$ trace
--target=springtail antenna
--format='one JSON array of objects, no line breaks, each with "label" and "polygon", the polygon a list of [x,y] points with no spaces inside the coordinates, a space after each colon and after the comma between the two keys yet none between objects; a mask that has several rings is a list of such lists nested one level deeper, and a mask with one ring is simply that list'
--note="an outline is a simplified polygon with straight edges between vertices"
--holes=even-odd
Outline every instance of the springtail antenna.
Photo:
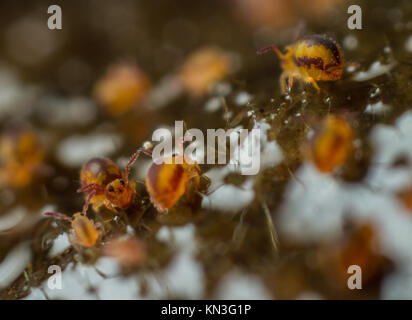
[{"label": "springtail antenna", "polygon": [[130,168],[140,155],[142,153],[143,153],[149,156],[152,156],[152,151],[149,150],[144,148],[139,148],[131,157],[126,165],[125,174],[126,183],[128,183]]},{"label": "springtail antenna", "polygon": [[269,51],[273,51],[281,58],[285,57],[284,56],[284,54],[280,52],[280,51],[276,46],[272,45],[270,46],[268,46],[261,49],[257,51],[257,54],[261,54],[265,53]]},{"label": "springtail antenna", "polygon": [[43,215],[46,216],[51,217],[55,217],[55,218],[64,220],[69,221],[71,220],[71,218],[63,214],[52,212],[44,212]]},{"label": "springtail antenna", "polygon": [[96,190],[92,190],[89,194],[83,206],[81,214],[84,215],[86,215],[88,208],[92,198],[93,198],[96,193]]},{"label": "springtail antenna", "polygon": [[88,193],[94,191],[104,191],[104,187],[103,187],[100,185],[95,183],[91,183],[91,184],[86,185],[76,190],[78,191],[75,191],[79,193],[83,192],[87,192]]}]

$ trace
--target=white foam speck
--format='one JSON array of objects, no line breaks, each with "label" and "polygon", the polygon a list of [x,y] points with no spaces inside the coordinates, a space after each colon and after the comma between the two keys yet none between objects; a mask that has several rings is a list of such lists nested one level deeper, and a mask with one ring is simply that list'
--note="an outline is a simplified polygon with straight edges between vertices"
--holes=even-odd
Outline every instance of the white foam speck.
[{"label": "white foam speck", "polygon": [[412,170],[407,167],[393,167],[392,165],[399,157],[405,157],[412,163],[412,150],[411,146],[412,136],[412,110],[405,113],[396,121],[394,126],[379,124],[374,127],[370,135],[370,139],[374,152],[374,159],[368,175],[368,181],[372,187],[387,191],[396,191],[409,185],[412,180]]},{"label": "white foam speck", "polygon": [[0,217],[0,232],[3,231],[10,229],[18,225],[23,219],[26,215],[27,211],[23,206],[19,206],[12,209],[6,213],[1,216]]},{"label": "white foam speck", "polygon": [[216,290],[215,299],[226,300],[263,300],[272,298],[270,294],[263,284],[261,279],[255,275],[251,275],[245,274],[237,270],[234,270],[224,277]]},{"label": "white foam speck", "polygon": [[40,101],[38,111],[39,116],[43,121],[53,125],[66,126],[84,126],[90,124],[90,122],[94,120],[97,114],[97,109],[92,100],[81,96],[68,98],[65,98],[53,96],[47,96]]},{"label": "white foam speck", "polygon": [[60,254],[70,247],[71,245],[69,238],[67,233],[62,233],[64,234],[61,234],[54,239],[52,247],[49,252],[49,257],[53,257]]},{"label": "white foam speck", "polygon": [[232,86],[229,83],[225,82],[220,82],[216,84],[213,89],[214,93],[219,96],[226,96],[230,94],[232,90]]},{"label": "white foam speck", "polygon": [[365,113],[379,115],[385,114],[387,112],[391,110],[391,106],[387,104],[385,104],[381,101],[379,101],[377,102],[372,104],[368,104],[365,110]]},{"label": "white foam speck", "polygon": [[[220,210],[224,212],[235,212],[240,210],[244,208],[250,204],[254,200],[255,194],[253,189],[254,179],[248,178],[242,185],[238,186],[227,184],[223,184],[223,179],[221,184],[215,192],[211,192],[208,196],[205,196],[202,200],[202,207],[209,209]],[[209,190],[213,190],[213,184]]]},{"label": "white foam speck", "polygon": [[23,272],[30,260],[31,256],[30,245],[27,243],[23,243],[14,248],[9,252],[0,265],[0,288],[6,287],[11,283]]},{"label": "white foam speck", "polygon": [[200,263],[196,261],[195,256],[197,245],[194,235],[195,230],[194,225],[190,224],[185,226],[172,228],[164,227],[159,231],[158,238],[173,244],[172,239],[175,239],[174,243],[178,251],[170,265],[157,277],[160,284],[152,281],[152,288],[157,296],[162,296],[171,295],[191,299],[199,299],[202,297],[204,288],[204,272]]},{"label": "white foam speck", "polygon": [[293,180],[289,185],[285,193],[285,200],[280,210],[280,218],[279,225],[282,231],[296,240],[303,241],[316,241],[320,239],[325,240],[341,236],[342,230],[342,225],[344,202],[343,196],[340,191],[340,187],[334,179],[328,175],[321,174],[314,166],[308,164],[302,166],[295,174],[297,178],[300,182]]},{"label": "white foam speck", "polygon": [[17,117],[20,119],[25,116],[30,114],[33,108],[31,106],[40,93],[40,88],[34,86],[24,85],[13,71],[6,67],[0,66],[0,118],[13,117]]},{"label": "white foam speck", "polygon": [[140,298],[139,290],[138,281],[136,277],[129,277],[125,278],[117,277],[115,278],[110,278],[103,281],[99,287],[99,297],[104,300],[134,300]]},{"label": "white foam speck", "polygon": [[162,79],[157,86],[156,86],[149,92],[148,97],[144,100],[143,104],[148,108],[154,110],[159,109],[164,107],[178,97],[183,91],[183,86],[176,76],[167,76]]},{"label": "white foam speck", "polygon": [[76,167],[81,165],[89,159],[93,157],[102,157],[107,156],[115,152],[120,147],[122,140],[118,135],[112,134],[94,134],[85,136],[77,135],[70,136],[62,141],[57,148],[57,156],[59,160],[67,166]]},{"label": "white foam speck", "polygon": [[356,49],[358,46],[358,38],[353,35],[348,35],[344,38],[343,43],[343,47],[344,45],[345,49],[352,50]]},{"label": "white foam speck", "polygon": [[236,95],[235,99],[235,103],[240,106],[245,106],[249,103],[253,96],[246,92],[240,92]]},{"label": "white foam speck", "polygon": [[[276,141],[269,141],[267,136],[270,125],[263,121],[255,123],[254,129],[258,129],[260,133],[260,137],[251,133],[238,145],[234,148],[234,155],[230,163],[224,167],[211,169],[205,175],[209,177],[212,183],[209,188],[210,192],[209,195],[204,197],[202,201],[202,207],[210,209],[214,209],[229,212],[239,211],[247,206],[254,200],[255,194],[253,187],[256,174],[267,168],[273,167],[283,161],[283,153]],[[223,183],[225,177],[229,172],[248,173],[254,172],[247,177],[241,186],[237,186]],[[259,144],[260,148],[255,147]]]},{"label": "white foam speck", "polygon": [[[229,164],[230,168],[235,171],[242,170],[245,172],[252,172],[255,174],[267,168],[273,167],[283,161],[283,153],[279,146],[275,140],[269,141],[268,138],[268,130],[270,129],[270,125],[263,121],[259,122],[256,122],[253,129],[258,129],[260,132],[260,140],[258,140],[258,136],[254,135],[253,131],[249,133],[248,137],[245,139],[235,148],[233,161],[235,165]],[[254,167],[258,169],[255,173]]]},{"label": "white foam speck", "polygon": [[29,290],[31,291],[29,295],[22,299],[23,300],[46,300],[46,298],[40,288],[33,287]]},{"label": "white foam speck", "polygon": [[353,78],[354,80],[359,82],[364,81],[366,81],[375,78],[391,71],[392,69],[396,64],[397,63],[393,62],[387,64],[383,64],[379,61],[375,61],[369,68],[367,71],[361,71],[356,74]]},{"label": "white foam speck", "polygon": [[212,97],[206,102],[205,107],[204,106],[205,111],[212,113],[218,110],[222,107],[223,104],[222,99],[221,97]]}]

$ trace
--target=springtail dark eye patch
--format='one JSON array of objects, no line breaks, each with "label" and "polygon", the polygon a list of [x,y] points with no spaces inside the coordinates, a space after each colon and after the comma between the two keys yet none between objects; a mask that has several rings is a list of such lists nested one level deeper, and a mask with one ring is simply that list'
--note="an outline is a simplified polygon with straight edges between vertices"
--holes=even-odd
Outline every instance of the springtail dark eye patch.
[{"label": "springtail dark eye patch", "polygon": [[123,186],[125,186],[125,183],[123,179],[120,179],[120,184]]},{"label": "springtail dark eye patch", "polygon": [[110,185],[108,188],[109,192],[114,192],[114,187]]}]

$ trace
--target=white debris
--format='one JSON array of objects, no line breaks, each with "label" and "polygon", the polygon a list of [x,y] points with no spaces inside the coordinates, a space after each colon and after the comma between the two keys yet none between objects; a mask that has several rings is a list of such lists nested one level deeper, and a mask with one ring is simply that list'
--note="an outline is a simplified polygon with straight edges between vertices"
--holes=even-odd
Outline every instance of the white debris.
[{"label": "white debris", "polygon": [[120,146],[122,141],[119,135],[111,134],[93,134],[88,136],[76,135],[70,136],[62,141],[57,148],[57,157],[65,165],[73,167],[77,167],[83,164],[84,162],[93,157],[101,157],[108,156],[116,151]]},{"label": "white debris", "polygon": [[194,236],[195,228],[193,224],[188,224],[181,227],[169,227],[163,226],[158,232],[156,236],[158,240],[167,242],[172,244],[176,247],[182,249],[190,251],[195,248]]},{"label": "white debris", "polygon": [[275,140],[269,141],[268,138],[267,133],[270,128],[270,125],[264,122],[256,123],[255,128],[259,128],[261,131],[261,162],[260,164],[261,170],[272,167],[282,162],[284,158],[283,153],[281,149]]},{"label": "white debris", "polygon": [[347,35],[343,40],[343,45],[345,49],[349,50],[353,50],[357,48],[358,46],[358,40],[356,36],[352,35]]},{"label": "white debris", "polygon": [[184,89],[182,84],[176,76],[168,76],[160,80],[159,84],[150,90],[149,94],[145,99],[143,103],[147,108],[155,110],[159,109],[164,107],[175,99],[182,93]]},{"label": "white debris", "polygon": [[[222,184],[215,192],[211,192],[208,196],[202,199],[202,207],[204,208],[218,210],[225,212],[236,212],[248,206],[253,200],[255,196],[254,190],[252,189],[254,184],[253,179],[249,178],[242,185],[238,186],[227,184]],[[214,190],[210,188],[209,190]]]},{"label": "white debris", "polygon": [[2,216],[0,216],[0,232],[5,231],[10,231],[10,228],[17,232],[26,228],[28,228],[36,224],[43,217],[38,213],[49,211],[53,211],[55,207],[48,205],[44,206],[39,210],[35,212],[31,212],[24,206],[19,205],[12,208]]},{"label": "white debris", "polygon": [[370,94],[370,97],[373,98],[381,94],[381,89],[378,87],[376,87],[374,91]]},{"label": "white debris", "polygon": [[411,146],[412,136],[412,110],[405,113],[396,121],[394,126],[379,124],[375,126],[371,133],[370,138],[374,153],[373,163],[369,170],[368,181],[373,188],[384,190],[390,192],[395,192],[406,187],[412,183],[412,169],[405,167],[393,167],[393,163],[400,158],[405,157],[412,163],[412,150]]},{"label": "white debris", "polygon": [[[258,129],[260,134],[259,136],[250,131],[247,137],[234,148],[234,154],[231,162],[222,168],[215,168],[210,170],[206,174],[212,182],[208,190],[212,190],[209,195],[204,197],[202,201],[202,207],[229,212],[233,212],[241,210],[251,203],[255,197],[255,193],[253,189],[254,183],[254,179],[258,173],[267,168],[273,167],[283,161],[283,154],[276,141],[269,141],[267,135],[270,125],[263,121],[261,122],[256,122],[253,129]],[[247,175],[247,179],[239,186],[224,184],[224,177],[231,172],[235,172]],[[232,133],[237,135],[237,129]]]},{"label": "white debris", "polygon": [[396,64],[396,62],[391,62],[387,64],[383,64],[379,61],[375,61],[369,68],[367,71],[362,71],[357,73],[353,78],[353,80],[360,82],[369,80],[390,72],[392,69]]},{"label": "white debris", "polygon": [[295,239],[301,241],[313,241],[334,239],[341,236],[343,229],[343,217],[345,201],[339,185],[333,177],[320,173],[312,164],[307,164],[302,166],[295,174],[298,181],[292,179],[291,182],[285,192],[285,200],[280,210],[279,226],[282,233],[289,235]]},{"label": "white debris", "polygon": [[357,68],[357,66],[355,65],[348,65],[346,68],[347,72],[349,73],[353,73]]},{"label": "white debris", "polygon": [[391,106],[387,104],[385,104],[381,101],[379,101],[377,102],[372,104],[368,104],[365,110],[365,113],[377,115],[382,115],[386,113],[391,110]]},{"label": "white debris", "polygon": [[[174,243],[178,251],[174,259],[164,272],[158,276],[161,287],[157,286],[157,295],[162,296],[171,295],[191,299],[198,299],[202,298],[204,287],[204,272],[201,264],[195,258],[197,243],[194,235],[195,231],[194,225],[190,224],[185,226],[172,228],[164,227],[158,232],[158,238],[169,243]],[[152,282],[152,288],[154,289]]]},{"label": "white debris", "polygon": [[145,149],[149,149],[149,150],[153,148],[153,146],[152,142],[148,141],[145,141],[142,145],[143,148]]},{"label": "white debris", "polygon": [[0,216],[0,232],[3,231],[11,229],[16,226],[21,222],[22,222],[27,213],[27,212],[26,208],[22,206],[19,206],[12,209],[6,213]]},{"label": "white debris", "polygon": [[208,189],[210,193],[202,198],[202,206],[203,208],[219,210],[226,212],[235,212],[241,210],[251,203],[255,196],[253,188],[253,178],[246,179],[244,183],[239,186],[229,185],[224,183],[224,179],[232,170],[228,165],[221,168],[213,168],[204,174],[210,179],[211,183]]},{"label": "white debris", "polygon": [[40,91],[39,87],[24,85],[13,71],[6,67],[0,66],[0,118],[4,118],[9,116],[21,118],[30,114],[32,108],[32,104]]},{"label": "white debris", "polygon": [[240,92],[236,95],[235,99],[235,103],[240,106],[245,106],[249,103],[252,98],[252,95],[246,92]]},{"label": "white debris", "polygon": [[185,251],[182,251],[175,257],[171,264],[160,276],[165,287],[164,289],[171,295],[181,297],[188,299],[199,299],[202,297],[204,288],[204,272],[201,264],[195,260],[193,253]]},{"label": "white debris", "polygon": [[222,98],[220,97],[212,97],[206,102],[205,107],[204,106],[205,111],[212,113],[218,110],[222,107],[223,103]]},{"label": "white debris", "polygon": [[119,277],[104,279],[99,287],[98,292],[99,298],[105,300],[132,300],[141,299],[138,279],[135,277],[130,276],[125,278]]},{"label": "white debris", "polygon": [[49,252],[49,257],[53,257],[60,254],[70,247],[71,245],[69,238],[67,233],[62,233],[54,239],[52,247]]},{"label": "white debris", "polygon": [[267,168],[273,167],[283,161],[283,155],[282,151],[275,140],[269,142],[267,134],[271,126],[265,122],[261,121],[262,122],[256,122],[253,128],[259,130],[260,134],[260,138],[251,131],[246,139],[245,139],[235,148],[234,157],[235,166],[229,165],[236,171],[240,170],[242,174],[249,172],[254,175],[262,171]]},{"label": "white debris", "polygon": [[[95,266],[91,266],[79,264],[75,265],[71,262],[61,274],[61,288],[54,288],[49,285],[49,280],[45,281],[39,289],[33,288],[29,296],[24,299],[28,300],[45,298],[43,292],[51,299],[65,299],[69,300],[78,299],[122,299],[126,300],[135,299],[140,299],[139,291],[138,280],[135,276],[129,276],[125,278],[119,275],[119,269],[117,261],[114,259],[105,257],[99,259]],[[90,288],[96,288],[94,295],[90,290]],[[57,276],[56,272],[50,275]]]},{"label": "white debris", "polygon": [[407,39],[405,43],[405,50],[409,52],[412,52],[412,35],[410,35]]},{"label": "white debris", "polygon": [[229,95],[232,91],[232,87],[229,83],[225,82],[220,82],[215,85],[214,86],[213,90],[216,95],[221,96],[225,96]]},{"label": "white debris", "polygon": [[216,291],[214,299],[223,300],[263,300],[272,299],[271,295],[265,287],[261,279],[257,276],[243,273],[238,270],[234,270],[224,277],[220,283]]},{"label": "white debris", "polygon": [[43,98],[39,105],[38,110],[39,117],[45,122],[49,124],[61,126],[84,126],[90,124],[95,118],[97,114],[97,109],[93,101],[87,98],[79,96],[79,97],[66,98],[53,96],[50,96]]},{"label": "white debris", "polygon": [[412,277],[409,270],[407,271],[399,271],[388,275],[383,279],[382,290],[382,294],[381,299],[389,299],[391,300],[396,299],[408,300],[412,299]]},{"label": "white debris", "polygon": [[30,290],[30,294],[22,299],[23,300],[46,300],[46,298],[44,294],[40,288],[35,287],[31,287]]},{"label": "white debris", "polygon": [[[107,277],[114,277],[119,275],[120,269],[121,268],[119,264],[117,259],[110,257],[101,257],[92,268],[94,272],[96,270],[105,275]],[[100,275],[98,278],[94,277],[94,280],[100,281]]]},{"label": "white debris", "polygon": [[0,288],[4,288],[11,284],[24,270],[30,261],[31,257],[30,244],[28,243],[21,243],[16,247],[11,250],[0,264]]}]

